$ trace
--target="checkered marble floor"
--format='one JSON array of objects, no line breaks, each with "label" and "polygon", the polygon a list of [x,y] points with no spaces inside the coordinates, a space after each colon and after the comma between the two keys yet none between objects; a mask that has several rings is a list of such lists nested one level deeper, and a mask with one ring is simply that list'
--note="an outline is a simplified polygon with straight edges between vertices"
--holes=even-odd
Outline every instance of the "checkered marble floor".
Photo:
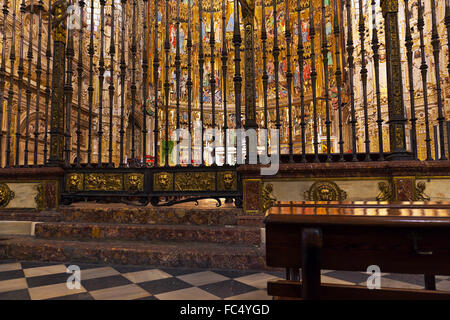
[{"label": "checkered marble floor", "polygon": [[[65,272],[70,264],[34,262],[0,261],[0,300],[43,300],[48,299],[93,300],[130,300],[135,299],[158,300],[267,300],[272,298],[267,295],[266,287],[268,280],[284,278],[283,272],[190,269],[172,268],[153,268],[146,266],[133,266],[77,264],[81,271],[81,285],[79,289],[68,289],[66,282],[70,274]],[[381,287],[414,288],[424,288],[423,275],[391,274],[382,274]],[[322,281],[327,283],[346,284],[365,284],[367,279],[368,275],[362,272],[324,271],[322,273]],[[450,291],[450,277],[444,276],[437,276],[437,290]]]}]

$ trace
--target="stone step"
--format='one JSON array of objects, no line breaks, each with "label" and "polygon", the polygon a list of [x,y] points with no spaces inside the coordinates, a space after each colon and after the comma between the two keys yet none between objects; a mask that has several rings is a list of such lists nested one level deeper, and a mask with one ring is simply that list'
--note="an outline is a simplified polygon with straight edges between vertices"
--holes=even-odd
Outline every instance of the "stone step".
[{"label": "stone step", "polygon": [[242,215],[242,209],[238,209],[233,207],[222,207],[218,208],[212,207],[199,207],[187,206],[179,207],[175,206],[171,207],[140,207],[118,206],[116,207],[108,205],[108,207],[103,206],[71,207],[73,206],[60,207],[61,217],[61,221],[70,222],[103,223],[134,224],[158,224],[165,225],[169,224],[204,225],[237,225],[239,221],[239,215]]},{"label": "stone step", "polygon": [[264,249],[253,246],[245,246],[187,242],[166,242],[162,243],[152,242],[90,241],[86,242],[42,239],[21,236],[23,237],[1,237],[0,242],[0,259],[30,260],[37,261],[46,261],[72,263],[80,262],[89,263],[144,265],[159,267],[174,267],[220,269],[255,270],[266,270]]},{"label": "stone step", "polygon": [[261,228],[257,227],[243,226],[219,226],[197,225],[144,225],[122,224],[90,223],[83,223],[51,222],[49,223],[37,223],[35,233],[37,238],[46,239],[71,240],[114,240],[137,241],[166,241],[185,242],[189,241],[230,244],[238,244],[259,246],[261,243]]},{"label": "stone step", "polygon": [[28,221],[2,221],[4,220],[0,221],[0,235],[34,235],[36,222]]},{"label": "stone step", "polygon": [[54,211],[48,211],[26,210],[12,210],[2,209],[0,212],[0,221],[25,221],[48,222],[53,222],[60,221],[61,213]]}]

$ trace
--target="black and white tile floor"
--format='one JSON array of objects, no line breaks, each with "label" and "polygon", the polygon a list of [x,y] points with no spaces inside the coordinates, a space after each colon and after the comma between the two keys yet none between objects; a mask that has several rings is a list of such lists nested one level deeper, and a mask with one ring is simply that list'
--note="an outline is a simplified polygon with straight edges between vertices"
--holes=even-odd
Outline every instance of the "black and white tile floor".
[{"label": "black and white tile floor", "polygon": [[[68,289],[66,282],[70,274],[66,273],[69,264],[55,263],[4,261],[0,261],[0,300],[42,300],[46,299],[97,300],[123,300],[140,299],[163,300],[217,300],[221,299],[256,300],[272,299],[267,294],[266,288],[268,280],[279,278],[283,278],[284,274],[280,272],[236,271],[163,268],[155,268],[143,266],[132,266],[77,264],[81,271],[81,288]],[[381,287],[414,288],[424,288],[423,275],[388,274],[382,274]],[[344,284],[366,284],[368,275],[362,272],[322,271],[322,282]],[[450,277],[444,276],[437,276],[437,290],[450,291]]]}]

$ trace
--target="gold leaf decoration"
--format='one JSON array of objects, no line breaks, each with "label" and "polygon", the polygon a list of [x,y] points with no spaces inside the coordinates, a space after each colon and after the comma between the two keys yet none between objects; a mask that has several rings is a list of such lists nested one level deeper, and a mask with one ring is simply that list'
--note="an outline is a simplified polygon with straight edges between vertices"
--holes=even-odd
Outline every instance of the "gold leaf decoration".
[{"label": "gold leaf decoration", "polygon": [[236,172],[230,171],[226,171],[222,172],[218,172],[217,175],[217,189],[220,190],[236,190],[237,188],[237,177]]},{"label": "gold leaf decoration", "polygon": [[309,190],[304,193],[304,196],[307,201],[344,201],[347,197],[347,193],[339,188],[337,184],[331,181],[317,181],[311,186]]},{"label": "gold leaf decoration", "polygon": [[131,173],[125,175],[125,181],[124,179],[125,185],[125,190],[134,193],[136,193],[144,190],[144,174],[138,173]]},{"label": "gold leaf decoration", "polygon": [[181,173],[175,173],[175,191],[211,191],[215,190],[215,172],[185,172]]},{"label": "gold leaf decoration", "polygon": [[123,190],[123,175],[121,174],[96,173],[85,174],[85,191],[119,191]]},{"label": "gold leaf decoration", "polygon": [[263,212],[265,212],[275,205],[274,204],[278,200],[273,196],[272,191],[273,193],[273,185],[269,183],[265,185],[262,191],[262,208]]},{"label": "gold leaf decoration", "polygon": [[164,172],[160,172],[155,174],[154,173],[153,189],[156,191],[172,191],[173,189],[173,175],[172,173]]},{"label": "gold leaf decoration", "polygon": [[3,183],[0,183],[0,207],[6,207],[10,201],[14,198],[15,195],[13,191],[11,191],[7,184]]},{"label": "gold leaf decoration", "polygon": [[69,192],[73,192],[82,191],[83,189],[83,174],[75,173],[71,173],[66,176],[66,191]]}]

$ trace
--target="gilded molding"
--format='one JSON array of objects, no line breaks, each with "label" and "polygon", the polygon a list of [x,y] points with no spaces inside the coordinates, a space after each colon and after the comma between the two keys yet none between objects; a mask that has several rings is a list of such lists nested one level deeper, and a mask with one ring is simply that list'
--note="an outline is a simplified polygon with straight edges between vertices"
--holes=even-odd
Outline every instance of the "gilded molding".
[{"label": "gilded molding", "polygon": [[175,191],[215,191],[215,179],[216,177],[214,172],[184,172],[182,173],[175,173],[175,182],[174,187]]},{"label": "gilded molding", "polygon": [[10,189],[7,184],[3,183],[0,183],[0,207],[6,207],[9,203],[15,196],[15,193],[11,190]]},{"label": "gilded molding", "polygon": [[123,190],[123,174],[95,173],[90,173],[85,175],[84,179],[85,181],[85,191],[119,191]]},{"label": "gilded molding", "polygon": [[172,173],[164,172],[154,173],[153,189],[156,191],[172,191],[173,189],[173,175]]},{"label": "gilded molding", "polygon": [[347,198],[347,194],[344,190],[340,189],[336,183],[332,181],[317,181],[311,186],[309,190],[304,193],[305,200],[310,201],[342,201]]}]

